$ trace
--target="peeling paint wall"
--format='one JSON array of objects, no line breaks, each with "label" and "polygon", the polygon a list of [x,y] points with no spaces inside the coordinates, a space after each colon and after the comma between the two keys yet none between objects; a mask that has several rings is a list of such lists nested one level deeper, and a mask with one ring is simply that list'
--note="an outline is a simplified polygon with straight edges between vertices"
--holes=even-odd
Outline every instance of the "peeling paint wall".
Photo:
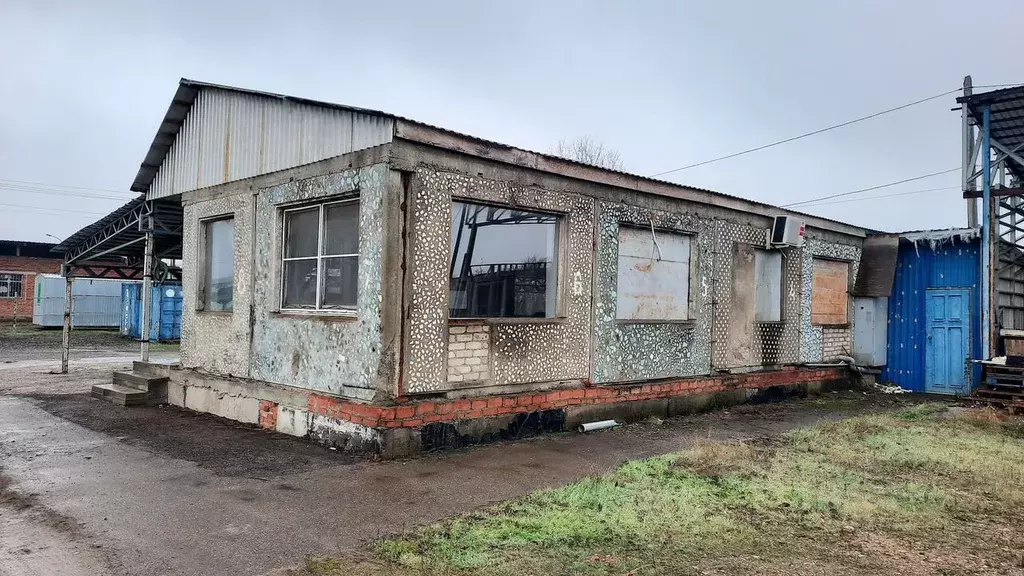
[{"label": "peeling paint wall", "polygon": [[[255,309],[250,376],[257,379],[359,398],[372,398],[376,388],[377,372],[381,356],[381,312],[384,244],[384,229],[382,204],[389,169],[386,163],[365,168],[309,178],[275,186],[262,190],[258,197],[256,211],[256,228],[258,232],[255,254],[255,269],[263,272],[256,275],[254,293]],[[334,315],[297,315],[279,314],[281,266],[282,208],[327,200],[359,197],[359,243],[357,304],[354,318]]]},{"label": "peeling paint wall", "polygon": [[[184,206],[183,252],[183,300],[180,362],[184,367],[201,369],[208,372],[243,377],[249,377],[249,350],[252,295],[251,291],[253,215],[253,198],[243,186],[233,186],[234,193],[203,202]],[[203,220],[227,216],[234,217],[234,275],[233,312],[198,311],[198,291],[199,279],[203,272],[197,268],[202,265],[204,246],[200,245]]]},{"label": "peeling paint wall", "polygon": [[[387,273],[400,275],[401,243],[401,179],[386,161],[387,150],[370,150],[270,175],[252,178],[199,192],[185,201],[184,229],[182,366],[211,374],[246,378],[365,399],[394,396],[397,390],[398,303],[383,311],[387,298],[400,299],[400,279],[384,285]],[[359,248],[356,309],[352,315],[280,313],[282,208],[359,196]],[[199,279],[202,265],[201,220],[231,215],[235,218],[234,293],[233,312],[206,312],[197,310]]]}]

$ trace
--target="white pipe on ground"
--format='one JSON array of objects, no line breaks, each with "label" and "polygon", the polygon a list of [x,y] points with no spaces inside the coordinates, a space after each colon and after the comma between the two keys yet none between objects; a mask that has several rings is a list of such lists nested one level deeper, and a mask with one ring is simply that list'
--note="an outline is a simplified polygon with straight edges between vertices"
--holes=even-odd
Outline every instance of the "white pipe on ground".
[{"label": "white pipe on ground", "polygon": [[602,421],[583,423],[578,426],[578,431],[582,433],[616,427],[621,425],[620,423],[614,420],[604,420]]}]

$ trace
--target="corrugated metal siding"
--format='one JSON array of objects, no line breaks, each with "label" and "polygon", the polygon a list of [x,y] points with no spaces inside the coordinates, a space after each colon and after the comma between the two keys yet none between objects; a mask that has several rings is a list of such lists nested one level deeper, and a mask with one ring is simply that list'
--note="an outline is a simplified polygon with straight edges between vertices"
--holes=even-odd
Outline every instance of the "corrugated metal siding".
[{"label": "corrugated metal siding", "polygon": [[[926,329],[925,300],[926,290],[930,288],[971,288],[971,351],[974,358],[981,357],[981,324],[978,282],[979,272],[979,240],[968,243],[945,244],[933,250],[924,242],[916,246],[907,242],[901,242],[892,294],[889,300],[888,315],[888,344],[887,365],[882,375],[883,381],[892,382],[910,390],[921,392],[925,390]],[[972,370],[973,382],[977,382],[977,370]]]},{"label": "corrugated metal siding", "polygon": [[148,191],[148,198],[153,199],[289,168],[390,142],[393,134],[393,122],[390,118],[344,110],[332,109],[205,87],[198,96]]}]

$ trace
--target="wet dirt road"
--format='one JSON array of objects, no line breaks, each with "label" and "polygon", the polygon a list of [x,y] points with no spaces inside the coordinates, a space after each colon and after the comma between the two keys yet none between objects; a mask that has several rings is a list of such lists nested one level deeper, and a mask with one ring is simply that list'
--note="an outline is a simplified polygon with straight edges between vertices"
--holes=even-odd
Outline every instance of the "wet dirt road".
[{"label": "wet dirt road", "polygon": [[[356,459],[290,438],[171,408],[121,408],[92,399],[85,393],[91,381],[110,377],[108,370],[86,367],[69,376],[19,372],[18,395],[0,396],[0,470],[8,480],[7,494],[32,498],[38,519],[31,526],[56,534],[54,558],[79,561],[93,574],[167,575],[256,574],[301,562],[307,554],[332,554],[381,535],[610,469],[623,461],[672,451],[703,437],[756,437],[773,435],[823,419],[897,408],[911,399],[855,393],[826,396],[821,400],[752,407],[640,425],[584,436],[564,434],[506,444],[495,444],[403,461],[378,462]],[[0,573],[16,574],[12,562],[28,556],[0,555]],[[10,389],[15,370],[0,370],[0,387]],[[5,524],[0,534],[28,535],[16,525]],[[13,512],[8,504],[0,509],[7,520]]]}]

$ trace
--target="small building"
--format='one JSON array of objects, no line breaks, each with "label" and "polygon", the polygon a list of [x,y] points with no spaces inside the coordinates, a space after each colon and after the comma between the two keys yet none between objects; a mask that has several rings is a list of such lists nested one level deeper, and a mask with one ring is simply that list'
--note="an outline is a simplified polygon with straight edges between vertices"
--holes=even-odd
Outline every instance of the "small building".
[{"label": "small building", "polygon": [[31,322],[34,310],[35,282],[37,274],[59,272],[63,261],[62,256],[51,251],[57,244],[9,240],[0,240],[0,321],[23,320]]},{"label": "small building", "polygon": [[[180,367],[165,372],[170,403],[347,448],[403,453],[492,437],[518,436],[537,429],[563,429],[594,419],[665,416],[781,391],[802,391],[845,381],[849,372],[833,360],[851,354],[854,318],[851,294],[867,229],[719,193],[601,168],[515,148],[377,111],[183,80],[131,189],[144,195],[133,205],[99,222],[67,246],[69,266],[81,266],[86,254],[117,255],[138,263],[141,231],[180,251],[183,294]],[[146,223],[145,214],[154,214],[173,224]],[[127,227],[125,210],[139,210]]]},{"label": "small building", "polygon": [[[916,392],[968,395],[978,381],[979,371],[971,363],[972,358],[983,358],[981,337],[980,264],[980,230],[974,228],[908,232],[900,235],[896,271],[888,308],[888,358],[881,379]],[[1000,307],[1003,314],[1012,315],[1011,307],[1006,303]]]}]

